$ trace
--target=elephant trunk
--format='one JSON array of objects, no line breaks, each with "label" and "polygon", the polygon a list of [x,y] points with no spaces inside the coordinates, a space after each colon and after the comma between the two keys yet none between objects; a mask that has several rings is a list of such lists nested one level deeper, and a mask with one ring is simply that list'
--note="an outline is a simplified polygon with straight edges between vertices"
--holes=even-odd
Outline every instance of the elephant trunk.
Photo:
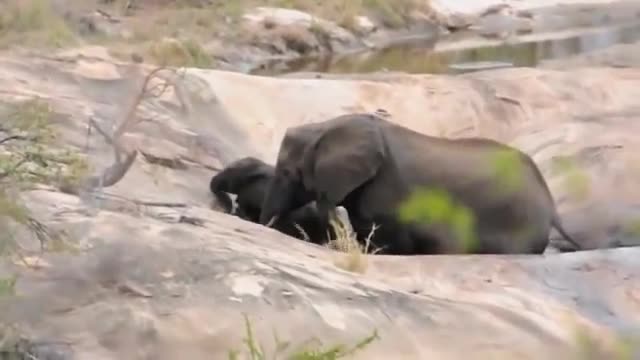
[{"label": "elephant trunk", "polygon": [[210,190],[214,196],[216,200],[222,207],[226,213],[233,213],[233,201],[227,193],[226,193],[228,185],[227,181],[224,180],[224,172],[220,172],[212,177],[209,184]]},{"label": "elephant trunk", "polygon": [[275,177],[269,184],[266,195],[264,197],[259,220],[261,224],[270,227],[279,219],[285,217],[293,210],[303,204],[297,204],[294,184],[290,181]]}]

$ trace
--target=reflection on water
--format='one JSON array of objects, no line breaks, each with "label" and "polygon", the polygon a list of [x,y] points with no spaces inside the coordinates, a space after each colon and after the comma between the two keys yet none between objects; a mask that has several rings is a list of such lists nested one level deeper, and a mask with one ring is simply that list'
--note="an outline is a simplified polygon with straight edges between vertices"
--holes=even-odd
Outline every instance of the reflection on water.
[{"label": "reflection on water", "polygon": [[447,73],[486,67],[496,66],[502,67],[506,65],[535,67],[541,60],[555,59],[592,51],[619,43],[632,43],[640,40],[640,23],[630,26],[604,29],[581,34],[572,37],[514,44],[504,44],[466,49],[434,51],[434,43],[414,43],[395,46],[375,52],[369,52],[335,58],[307,59],[298,59],[259,70],[254,73],[269,75],[303,71],[337,73],[364,73],[384,70],[414,73]]}]

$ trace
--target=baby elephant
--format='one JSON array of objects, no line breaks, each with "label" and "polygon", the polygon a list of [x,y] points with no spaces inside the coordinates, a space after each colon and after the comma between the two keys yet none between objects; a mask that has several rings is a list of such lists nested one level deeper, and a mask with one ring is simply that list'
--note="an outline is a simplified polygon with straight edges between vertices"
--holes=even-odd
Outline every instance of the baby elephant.
[{"label": "baby elephant", "polygon": [[[263,200],[271,180],[275,177],[275,167],[253,157],[245,157],[230,164],[210,179],[210,190],[227,213],[232,213],[233,205],[229,193],[236,195],[237,208],[235,213],[242,219],[256,223],[259,223]],[[278,231],[299,239],[304,239],[305,237],[295,224],[302,228],[310,241],[319,244],[327,243],[327,229],[320,221],[314,201],[292,212],[284,218],[276,222],[273,226]]]}]

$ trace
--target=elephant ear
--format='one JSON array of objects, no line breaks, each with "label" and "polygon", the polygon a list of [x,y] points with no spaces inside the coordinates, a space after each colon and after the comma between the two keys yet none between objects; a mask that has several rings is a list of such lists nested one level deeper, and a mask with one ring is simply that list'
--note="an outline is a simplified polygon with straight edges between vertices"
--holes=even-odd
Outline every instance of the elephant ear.
[{"label": "elephant ear", "polygon": [[338,204],[351,192],[373,177],[377,172],[386,154],[381,132],[379,127],[376,123],[362,119],[356,119],[343,121],[331,127],[321,135],[305,150],[302,175],[305,188],[312,190],[318,195],[323,195],[331,204]]}]

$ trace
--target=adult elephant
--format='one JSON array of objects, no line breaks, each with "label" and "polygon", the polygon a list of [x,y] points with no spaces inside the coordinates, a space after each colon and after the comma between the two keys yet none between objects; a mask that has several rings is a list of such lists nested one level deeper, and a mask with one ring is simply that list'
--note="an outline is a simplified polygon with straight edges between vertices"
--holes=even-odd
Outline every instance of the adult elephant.
[{"label": "adult elephant", "polygon": [[[372,223],[379,226],[372,242],[387,254],[506,253],[542,253],[547,246],[550,229],[554,227],[566,238],[574,243],[561,226],[551,194],[543,177],[533,160],[521,151],[492,140],[479,138],[447,139],[424,135],[371,114],[347,114],[323,122],[289,128],[281,142],[274,178],[264,199],[259,222],[267,225],[310,201],[316,201],[323,222],[328,221],[336,206],[341,205],[345,207],[360,240],[367,236]],[[444,222],[408,221],[399,219],[398,210],[414,191],[423,188],[447,191],[451,201],[470,212],[474,238],[473,246],[466,248],[464,235]],[[506,153],[513,162],[509,167],[516,172],[506,177],[499,163]],[[513,175],[518,176],[518,187],[508,187],[505,178],[513,179]]]},{"label": "adult elephant", "polygon": [[[235,194],[237,206],[235,214],[245,220],[258,223],[262,204],[269,183],[274,176],[275,170],[273,166],[253,157],[245,157],[230,164],[211,178],[209,186],[212,193],[227,213],[233,213],[233,202],[229,194]],[[308,236],[309,240],[315,243],[324,243],[326,238],[326,228],[322,227],[315,203],[309,203],[284,217],[273,225],[276,230],[296,238],[303,239],[303,235],[296,225],[302,228]]]}]

